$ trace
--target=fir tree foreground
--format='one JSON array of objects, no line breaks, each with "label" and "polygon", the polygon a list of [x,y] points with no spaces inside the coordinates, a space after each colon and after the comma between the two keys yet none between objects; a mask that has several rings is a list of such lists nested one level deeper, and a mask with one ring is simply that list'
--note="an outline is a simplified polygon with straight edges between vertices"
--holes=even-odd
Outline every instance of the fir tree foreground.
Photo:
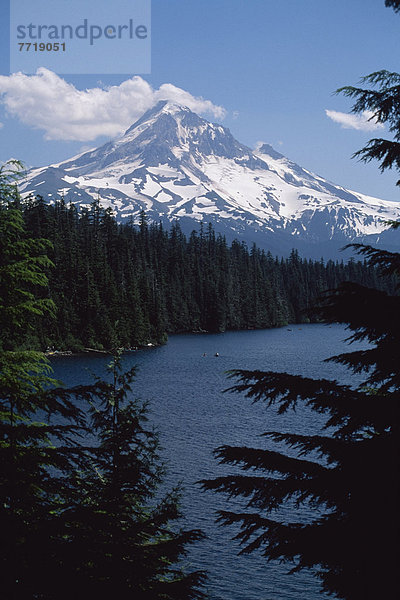
[{"label": "fir tree foreground", "polygon": [[[278,443],[276,449],[268,443],[259,448],[221,446],[215,453],[222,463],[241,466],[248,474],[222,477],[202,482],[204,488],[246,499],[246,509],[241,513],[222,511],[219,518],[222,523],[241,527],[236,536],[243,544],[243,553],[261,550],[267,559],[283,560],[292,565],[291,573],[308,568],[320,579],[324,591],[347,600],[375,600],[379,598],[392,598],[398,584],[400,411],[399,406],[400,376],[398,364],[398,351],[400,343],[400,298],[352,284],[346,284],[326,297],[320,313],[326,321],[344,323],[352,332],[351,340],[367,340],[373,346],[366,350],[350,352],[330,359],[349,367],[356,373],[368,371],[366,379],[356,387],[341,385],[334,381],[311,379],[286,373],[235,371],[230,374],[237,382],[230,390],[244,393],[255,402],[264,401],[268,407],[276,406],[280,414],[306,406],[316,413],[326,416],[325,430],[317,434],[270,431],[263,432],[266,438]],[[382,263],[387,269],[400,275],[400,255],[379,254],[370,259]],[[311,520],[302,520],[302,509],[315,517]]]},{"label": "fir tree foreground", "polygon": [[123,374],[117,354],[111,365],[111,382],[98,380],[94,385],[62,389],[51,377],[50,364],[42,353],[22,349],[29,340],[29,328],[54,311],[54,303],[46,296],[47,280],[46,270],[52,266],[45,252],[51,247],[46,240],[29,238],[26,233],[18,195],[14,182],[20,170],[20,163],[14,162],[0,169],[0,455],[1,597],[5,600],[50,600],[100,598],[104,596],[140,600],[196,600],[205,597],[201,590],[205,577],[203,572],[184,571],[179,563],[186,553],[188,545],[202,537],[202,532],[182,530],[172,524],[180,517],[178,490],[161,495],[158,488],[163,480],[163,470],[159,460],[157,434],[147,426],[146,407],[132,399],[133,370]]},{"label": "fir tree foreground", "polygon": [[[398,593],[400,435],[400,370],[398,361],[400,344],[400,298],[399,294],[400,254],[377,250],[370,246],[356,245],[355,250],[366,257],[369,265],[379,267],[382,276],[391,275],[397,278],[397,293],[390,294],[353,283],[345,283],[324,295],[316,312],[328,323],[342,323],[351,331],[349,342],[368,341],[368,349],[351,351],[329,359],[345,366],[356,374],[365,374],[360,385],[340,385],[335,381],[310,379],[285,373],[235,370],[230,376],[237,381],[230,391],[243,393],[255,402],[261,401],[283,413],[304,406],[325,417],[325,425],[319,434],[268,431],[263,433],[270,442],[259,448],[220,446],[215,452],[220,462],[239,466],[247,473],[202,481],[203,488],[245,499],[245,510],[241,513],[226,510],[219,514],[220,523],[236,526],[236,537],[243,545],[242,553],[260,550],[268,560],[283,560],[292,566],[291,573],[307,568],[320,580],[322,589],[333,596],[347,600],[371,600],[395,598]],[[400,171],[400,74],[383,71],[366,76],[363,81],[378,86],[378,91],[349,87],[338,90],[357,100],[353,110],[358,113],[367,109],[372,111],[377,122],[389,122],[395,140],[373,139],[357,155],[365,160],[379,159],[381,170],[393,167]],[[387,0],[386,5],[400,11],[400,2]],[[304,509],[312,508],[313,519],[304,519]],[[393,228],[398,230],[400,223],[392,223]]]},{"label": "fir tree foreground", "polygon": [[[84,462],[74,474],[70,481],[70,495],[61,517],[63,531],[52,567],[52,577],[56,583],[69,575],[64,587],[54,597],[58,599],[115,597],[119,599],[156,600],[200,600],[205,597],[201,589],[205,579],[205,573],[183,570],[182,561],[190,544],[203,538],[200,530],[183,530],[172,524],[181,516],[179,509],[179,489],[161,495],[158,491],[163,479],[164,471],[158,456],[159,447],[157,434],[147,424],[147,406],[136,400],[132,400],[132,384],[135,374],[135,367],[123,373],[120,353],[116,351],[108,369],[112,381],[99,381],[87,391],[91,397],[87,431],[95,437],[94,443],[83,449]],[[82,388],[71,393],[82,396]]]}]

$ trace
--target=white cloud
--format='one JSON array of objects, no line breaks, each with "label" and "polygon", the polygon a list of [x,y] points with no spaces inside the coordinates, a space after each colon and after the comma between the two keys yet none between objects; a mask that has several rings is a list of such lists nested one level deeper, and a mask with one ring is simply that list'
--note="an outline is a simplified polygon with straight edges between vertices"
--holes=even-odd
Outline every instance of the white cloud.
[{"label": "white cloud", "polygon": [[188,92],[169,83],[164,84],[155,90],[142,77],[136,76],[123,82],[118,86],[103,88],[98,87],[84,90],[79,90],[51,71],[43,67],[38,69],[35,75],[28,76],[20,72],[5,76],[0,76],[0,100],[6,108],[8,114],[19,119],[22,123],[45,132],[45,140],[72,140],[85,142],[93,140],[102,135],[114,137],[122,133],[147,110],[161,100],[165,99],[182,104],[199,113],[209,113],[217,119],[223,119],[226,113],[225,109],[199,97],[194,97]]},{"label": "white cloud", "polygon": [[1,121],[0,124],[0,130],[4,125]]},{"label": "white cloud", "polygon": [[383,123],[378,123],[375,118],[373,118],[374,113],[371,111],[364,111],[360,114],[351,114],[330,110],[325,110],[326,115],[335,122],[340,124],[342,128],[349,129],[353,129],[363,131],[373,131],[379,129],[383,129],[384,127]]}]

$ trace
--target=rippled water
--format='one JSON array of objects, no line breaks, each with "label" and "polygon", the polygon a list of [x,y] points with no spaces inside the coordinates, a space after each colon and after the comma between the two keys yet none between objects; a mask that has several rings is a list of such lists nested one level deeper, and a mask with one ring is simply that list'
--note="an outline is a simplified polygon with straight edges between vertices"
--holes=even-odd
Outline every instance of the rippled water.
[{"label": "rippled water", "polygon": [[[195,546],[185,561],[189,568],[203,568],[209,572],[208,590],[211,600],[312,600],[328,598],[319,591],[318,582],[308,573],[287,576],[288,566],[277,563],[267,563],[260,553],[238,557],[239,545],[231,540],[233,532],[230,528],[215,526],[215,512],[220,509],[243,508],[239,501],[231,502],[221,495],[200,491],[197,480],[233,472],[232,468],[219,466],[212,453],[213,449],[222,444],[264,447],[268,442],[259,435],[268,430],[293,431],[312,434],[320,429],[322,420],[308,410],[302,409],[281,416],[261,403],[253,404],[241,395],[221,393],[230,383],[226,377],[226,370],[237,368],[285,371],[312,377],[336,379],[349,384],[355,379],[345,369],[332,363],[322,363],[323,359],[346,350],[344,342],[347,333],[342,326],[307,325],[271,330],[232,332],[215,335],[190,335],[172,336],[166,346],[151,348],[125,355],[126,366],[138,365],[135,395],[150,402],[151,418],[160,433],[164,459],[168,465],[167,486],[181,481],[185,487],[182,502],[186,526],[203,529],[209,538]],[[87,369],[101,376],[104,365],[110,360],[103,357],[84,356],[53,359],[54,375],[68,385],[88,382],[92,379]],[[302,517],[306,519],[313,516],[304,511]]]}]

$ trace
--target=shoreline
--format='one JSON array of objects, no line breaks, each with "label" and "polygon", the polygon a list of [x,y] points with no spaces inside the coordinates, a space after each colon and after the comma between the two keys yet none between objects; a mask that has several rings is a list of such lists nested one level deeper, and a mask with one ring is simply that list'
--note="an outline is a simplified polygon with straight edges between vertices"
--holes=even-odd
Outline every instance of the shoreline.
[{"label": "shoreline", "polygon": [[[95,355],[106,355],[110,356],[113,354],[113,350],[102,350],[91,348],[85,348],[82,350],[77,351],[67,350],[47,350],[43,353],[46,358],[51,358],[71,356],[78,356],[94,354]],[[142,345],[129,348],[118,348],[124,353],[131,353],[147,348],[151,348],[158,347],[162,345],[161,343],[153,343],[149,342],[149,343]]]},{"label": "shoreline", "polygon": [[[230,329],[218,332],[214,332],[203,330],[196,330],[175,332],[168,335],[219,335],[230,332],[245,331],[256,331],[278,329],[282,329],[287,328],[288,331],[292,331],[296,329],[301,329],[302,325],[319,324],[324,324],[323,322],[315,321],[310,322],[288,323],[280,326],[256,328],[250,327],[243,329]],[[113,354],[112,350],[102,350],[91,348],[85,348],[79,351],[63,350],[48,350],[43,353],[47,358],[52,358],[72,356],[99,355],[111,356]],[[148,348],[156,348],[164,345],[168,342],[168,338],[166,341],[157,343],[156,342],[152,342],[128,348],[118,348],[124,353],[131,353]]]}]

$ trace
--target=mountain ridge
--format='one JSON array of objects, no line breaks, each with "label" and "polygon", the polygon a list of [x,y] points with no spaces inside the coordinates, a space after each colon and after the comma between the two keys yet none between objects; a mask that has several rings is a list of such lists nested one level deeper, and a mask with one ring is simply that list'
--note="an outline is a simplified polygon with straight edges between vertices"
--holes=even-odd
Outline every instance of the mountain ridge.
[{"label": "mountain ridge", "polygon": [[102,206],[111,208],[118,220],[137,219],[143,209],[150,220],[159,221],[167,224],[179,219],[185,231],[193,229],[199,221],[212,222],[216,230],[231,239],[236,237],[283,255],[296,248],[306,255],[320,257],[322,250],[327,258],[336,255],[339,247],[352,242],[382,243],[382,238],[390,247],[395,241],[384,221],[400,219],[400,203],[386,201],[348,190],[306,170],[278,152],[267,143],[254,150],[236,140],[227,127],[208,121],[187,108],[168,101],[160,101],[133,124],[117,139],[58,163],[29,171],[20,188],[23,196],[33,193],[41,195],[50,202],[61,196],[68,202],[85,207],[98,198]]}]

